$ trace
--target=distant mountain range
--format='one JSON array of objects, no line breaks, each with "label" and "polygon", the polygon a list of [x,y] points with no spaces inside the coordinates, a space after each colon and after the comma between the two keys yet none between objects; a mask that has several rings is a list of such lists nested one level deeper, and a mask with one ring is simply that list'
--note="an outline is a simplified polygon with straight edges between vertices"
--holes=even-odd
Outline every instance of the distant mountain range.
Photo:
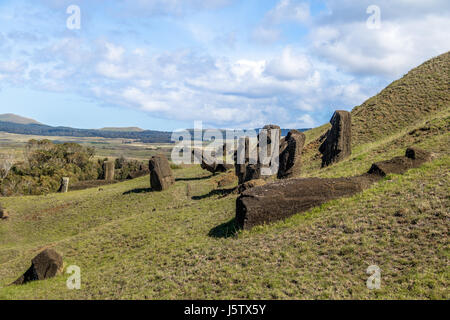
[{"label": "distant mountain range", "polygon": [[138,127],[105,127],[98,130],[105,131],[109,131],[126,132],[140,132],[145,131],[145,130]]},{"label": "distant mountain range", "polygon": [[[44,136],[60,136],[83,137],[92,137],[115,138],[132,139],[147,143],[172,143],[171,138],[172,132],[167,132],[150,130],[146,130],[136,127],[107,127],[100,129],[80,129],[68,127],[55,127],[42,124],[35,120],[9,113],[0,115],[0,131],[11,133],[20,134]],[[285,136],[290,129],[281,129],[281,136]],[[193,129],[188,129],[192,135],[193,135]],[[304,131],[308,129],[299,129],[297,130]],[[259,132],[260,128],[255,130]],[[220,131],[225,132],[225,130]]]},{"label": "distant mountain range", "polygon": [[41,123],[33,119],[27,118],[14,114],[10,113],[5,113],[7,114],[0,114],[0,121],[7,122],[15,123],[20,124],[41,124]]},{"label": "distant mountain range", "polygon": [[115,138],[132,139],[147,143],[171,143],[171,132],[165,132],[149,130],[144,130],[136,127],[128,128],[114,128],[92,129],[80,129],[68,127],[55,127],[42,124],[34,120],[26,118],[13,114],[0,114],[0,131],[11,133],[20,134],[44,136],[60,136],[83,137],[92,137]]}]

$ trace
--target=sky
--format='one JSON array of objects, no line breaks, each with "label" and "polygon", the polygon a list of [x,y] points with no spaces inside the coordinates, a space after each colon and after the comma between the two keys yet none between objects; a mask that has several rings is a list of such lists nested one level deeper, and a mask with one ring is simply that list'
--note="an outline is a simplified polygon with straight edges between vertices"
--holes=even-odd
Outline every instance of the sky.
[{"label": "sky", "polygon": [[327,123],[335,109],[349,110],[376,94],[386,86],[426,60],[450,50],[450,1],[446,0],[314,1],[279,0],[78,0],[0,0],[0,113],[15,113],[50,125],[89,128],[137,126],[146,129],[167,131],[194,127],[194,121],[203,121],[203,127],[220,128],[256,128],[268,124],[277,124],[284,128],[308,128]]}]

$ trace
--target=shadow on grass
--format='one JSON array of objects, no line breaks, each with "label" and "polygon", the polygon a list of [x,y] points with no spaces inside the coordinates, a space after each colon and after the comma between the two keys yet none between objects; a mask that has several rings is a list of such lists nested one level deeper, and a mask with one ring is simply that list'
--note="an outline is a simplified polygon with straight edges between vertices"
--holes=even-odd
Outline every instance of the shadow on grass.
[{"label": "shadow on grass", "polygon": [[235,189],[236,188],[230,188],[226,189],[216,189],[212,190],[208,193],[200,196],[191,196],[192,200],[200,200],[214,196],[220,196],[220,198],[226,197],[228,195],[232,193]]},{"label": "shadow on grass", "polygon": [[195,181],[208,179],[213,177],[215,175],[211,175],[209,176],[196,177],[188,178],[176,178],[175,181]]},{"label": "shadow on grass", "polygon": [[235,218],[233,218],[233,219],[227,222],[217,226],[210,230],[208,234],[208,236],[215,238],[225,238],[234,237],[240,229],[236,226]]},{"label": "shadow on grass", "polygon": [[123,195],[125,195],[135,193],[137,194],[142,193],[152,192],[152,188],[135,188],[137,189],[130,190],[123,193]]}]

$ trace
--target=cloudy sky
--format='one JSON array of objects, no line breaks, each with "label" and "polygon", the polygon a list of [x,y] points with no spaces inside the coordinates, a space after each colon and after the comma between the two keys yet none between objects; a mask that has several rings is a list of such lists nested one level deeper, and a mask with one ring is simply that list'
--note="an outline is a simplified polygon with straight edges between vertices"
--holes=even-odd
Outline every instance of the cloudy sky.
[{"label": "cloudy sky", "polygon": [[[202,120],[205,127],[236,128],[256,128],[268,123],[278,124],[285,128],[313,127],[327,122],[335,109],[350,110],[425,60],[450,50],[450,0],[312,1],[280,0],[78,0],[0,0],[0,113],[13,112],[52,125],[63,125],[82,128],[97,128],[107,126],[139,126],[146,129],[167,130],[192,127],[195,120]],[[73,28],[77,21],[67,9],[73,4],[80,8],[80,29]],[[375,7],[380,9],[379,24]]]}]

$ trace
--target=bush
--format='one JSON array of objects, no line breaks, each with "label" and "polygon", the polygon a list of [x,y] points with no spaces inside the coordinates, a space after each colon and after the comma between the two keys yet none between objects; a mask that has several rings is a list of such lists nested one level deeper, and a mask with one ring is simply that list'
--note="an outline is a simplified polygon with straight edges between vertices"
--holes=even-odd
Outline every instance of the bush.
[{"label": "bush", "polygon": [[97,179],[102,169],[100,163],[92,161],[95,152],[94,148],[84,147],[75,143],[54,144],[49,140],[33,140],[28,141],[25,150],[25,161],[13,165],[9,173],[4,179],[0,180],[0,193],[3,195],[25,195],[30,194],[34,195],[52,192],[56,192],[60,186],[62,177],[69,177],[72,182]]}]

